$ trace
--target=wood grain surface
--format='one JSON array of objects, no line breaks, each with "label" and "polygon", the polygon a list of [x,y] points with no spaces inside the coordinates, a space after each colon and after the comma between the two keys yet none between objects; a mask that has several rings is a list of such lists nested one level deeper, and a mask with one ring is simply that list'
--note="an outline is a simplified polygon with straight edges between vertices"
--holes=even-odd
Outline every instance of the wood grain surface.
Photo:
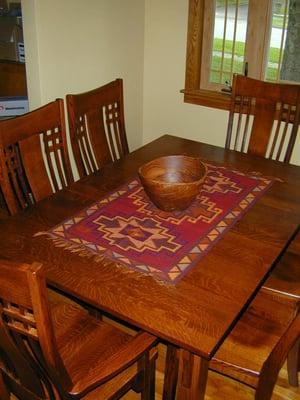
[{"label": "wood grain surface", "polygon": [[[206,391],[205,400],[254,400],[254,391],[252,388],[248,387],[241,383],[211,371],[209,371]],[[293,388],[288,385],[286,366],[281,371],[274,389],[272,400],[300,400],[300,392],[299,388]],[[157,361],[156,384],[156,389],[155,400],[162,400],[162,395],[164,376],[164,366],[166,349],[164,345],[160,344],[158,348],[159,352],[159,356]],[[140,396],[132,391],[131,391],[122,398],[122,400],[140,400]]]},{"label": "wood grain surface", "polygon": [[[84,178],[29,209],[7,220],[0,220],[0,256],[26,262],[38,261],[44,264],[49,283],[95,306],[206,359],[210,359],[213,355],[275,265],[277,259],[291,240],[299,225],[300,215],[300,168],[188,140],[165,135],[116,162],[105,167],[95,174]],[[46,236],[33,237],[36,233],[47,230],[89,205],[136,174],[141,165],[157,157],[171,154],[185,154],[200,157],[204,160],[239,169],[244,172],[256,171],[267,176],[280,178],[272,187],[185,277],[175,286],[163,285],[151,277],[116,266],[113,262],[103,264],[56,247]]]},{"label": "wood grain surface", "polygon": [[[238,382],[214,372],[210,371],[208,377],[205,400],[253,400],[254,390]],[[272,400],[300,400],[300,392],[299,388],[293,388],[288,385],[286,366],[281,371],[276,384],[273,395]],[[156,385],[155,400],[162,400],[162,396],[164,377],[164,373],[166,350],[166,346],[161,343],[158,347],[158,355],[156,377]],[[135,393],[134,391],[130,391],[120,399],[125,400],[140,400],[140,394]],[[10,400],[17,400],[12,394]]]},{"label": "wood grain surface", "polygon": [[[203,144],[169,136],[164,136],[95,174],[84,178],[33,207],[7,220],[0,220],[0,256],[27,262],[38,261],[44,264],[49,282],[56,286],[148,331],[207,358],[211,357],[243,310],[269,273],[277,258],[287,245],[298,227],[300,218],[299,192],[300,188],[300,168],[270,161]],[[45,236],[33,237],[37,233],[49,229],[92,203],[136,174],[138,167],[145,162],[165,154],[184,154],[199,155],[204,159],[240,169],[245,172],[257,171],[269,176],[281,178],[283,182],[278,181],[255,205],[215,246],[176,286],[162,285],[153,278],[136,273],[129,273],[127,269],[118,267],[111,262],[104,265],[57,247]]]}]

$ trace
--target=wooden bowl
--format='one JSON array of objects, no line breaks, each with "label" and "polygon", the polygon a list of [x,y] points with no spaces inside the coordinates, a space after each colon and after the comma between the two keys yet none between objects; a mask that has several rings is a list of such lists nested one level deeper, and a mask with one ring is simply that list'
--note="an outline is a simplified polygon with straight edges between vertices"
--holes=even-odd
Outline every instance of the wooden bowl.
[{"label": "wooden bowl", "polygon": [[182,155],[175,155],[171,156],[167,156],[155,159],[141,166],[138,171],[140,179],[145,191],[152,202],[160,209],[167,211],[183,210],[190,206],[198,194],[206,176],[206,166],[201,162],[199,158]]}]

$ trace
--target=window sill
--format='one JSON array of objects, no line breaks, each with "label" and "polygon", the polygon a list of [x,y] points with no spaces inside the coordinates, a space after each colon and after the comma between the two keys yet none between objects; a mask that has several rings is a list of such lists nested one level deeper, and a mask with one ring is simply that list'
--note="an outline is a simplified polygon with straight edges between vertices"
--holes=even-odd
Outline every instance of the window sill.
[{"label": "window sill", "polygon": [[184,102],[189,103],[215,108],[226,110],[229,110],[230,106],[230,93],[220,93],[212,91],[207,90],[193,89],[195,90],[189,89],[184,89],[180,92],[184,94]]}]

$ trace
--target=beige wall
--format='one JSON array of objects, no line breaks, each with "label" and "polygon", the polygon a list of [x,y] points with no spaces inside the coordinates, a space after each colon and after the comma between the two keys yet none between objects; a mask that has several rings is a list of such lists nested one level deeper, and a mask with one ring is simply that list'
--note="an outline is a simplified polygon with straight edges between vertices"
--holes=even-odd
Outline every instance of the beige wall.
[{"label": "beige wall", "polygon": [[26,61],[30,106],[33,109],[58,97],[64,97],[68,93],[76,93],[94,88],[119,77],[124,78],[125,106],[126,122],[130,148],[134,149],[142,144],[142,111],[144,28],[144,1],[136,0],[22,0]]},{"label": "beige wall", "polygon": [[[144,117],[143,132],[144,142],[148,142],[164,133],[168,133],[224,147],[227,122],[227,112],[183,103],[183,96],[180,91],[184,86],[186,39],[188,7],[188,0],[145,0],[145,47],[144,70]],[[300,134],[297,141],[292,160],[293,163],[300,165]]]},{"label": "beige wall", "polygon": [[[180,91],[184,86],[186,39],[188,0],[22,0],[29,91],[31,108],[35,108],[57,97],[64,97],[66,93],[88,90],[118,77],[123,77],[125,86],[125,109],[127,130],[131,150],[165,133],[176,135],[221,146],[224,145],[227,120],[227,112],[184,103]],[[292,162],[300,164],[300,139],[299,137]]]},{"label": "beige wall", "polygon": [[164,133],[168,133],[222,146],[225,140],[225,130],[227,119],[227,113],[225,112],[184,103],[180,90],[184,88],[186,40],[188,0],[146,0],[145,11],[145,39],[144,84],[144,141],[146,142]]}]

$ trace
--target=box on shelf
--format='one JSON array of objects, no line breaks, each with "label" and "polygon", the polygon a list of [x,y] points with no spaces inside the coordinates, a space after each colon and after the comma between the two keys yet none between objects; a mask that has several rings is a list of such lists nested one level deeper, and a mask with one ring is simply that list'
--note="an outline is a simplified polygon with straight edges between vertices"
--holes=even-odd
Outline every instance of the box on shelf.
[{"label": "box on shelf", "polygon": [[18,56],[19,62],[24,63],[25,63],[25,54],[24,43],[20,42],[18,42]]},{"label": "box on shelf", "polygon": [[0,0],[0,15],[5,15],[8,11],[9,7],[8,6],[7,0]]},{"label": "box on shelf", "polygon": [[26,97],[0,97],[0,118],[3,117],[7,117],[21,115],[28,112],[29,111],[28,98]]},{"label": "box on shelf", "polygon": [[11,2],[9,3],[8,12],[10,16],[20,16],[22,15],[21,4],[20,2]]}]

